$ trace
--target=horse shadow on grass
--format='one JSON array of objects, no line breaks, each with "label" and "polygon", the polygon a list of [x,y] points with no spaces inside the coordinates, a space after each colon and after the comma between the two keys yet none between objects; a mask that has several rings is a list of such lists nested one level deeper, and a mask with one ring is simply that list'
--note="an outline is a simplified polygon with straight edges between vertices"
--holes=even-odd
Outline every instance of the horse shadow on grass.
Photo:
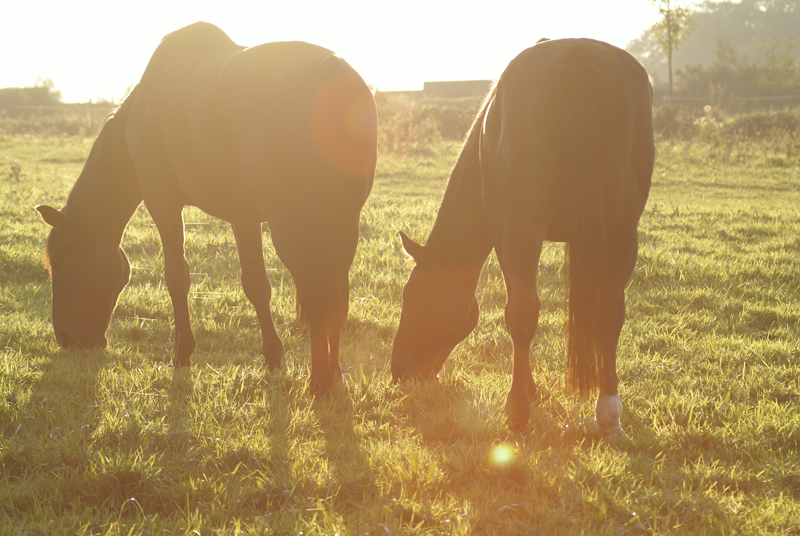
[{"label": "horse shadow on grass", "polygon": [[[186,465],[203,468],[204,473],[238,482],[224,502],[232,505],[232,511],[269,513],[278,511],[287,503],[311,499],[359,502],[376,489],[375,479],[357,429],[359,413],[353,402],[353,392],[363,392],[363,371],[362,355],[373,351],[372,343],[363,342],[381,337],[380,327],[368,323],[348,322],[342,348],[345,380],[326,396],[312,396],[308,390],[308,364],[310,355],[306,330],[294,329],[282,334],[287,351],[282,369],[273,372],[252,364],[263,360],[248,348],[243,355],[224,358],[212,351],[204,351],[202,335],[191,367],[172,370],[171,381],[162,397],[166,415],[163,426],[142,442],[145,454],[168,453],[161,471],[175,474],[175,479],[198,475]],[[166,512],[186,507],[187,497],[166,497],[161,489],[161,500],[170,505]],[[238,414],[247,413],[252,429],[242,430]],[[155,513],[160,510],[144,506],[145,513]],[[242,366],[226,367],[238,359]],[[189,505],[193,504],[195,495],[188,493]],[[220,397],[217,410],[213,406],[215,397]],[[169,462],[186,469],[176,470]],[[224,433],[228,429],[241,431],[237,433]],[[204,420],[216,421],[209,427]]]},{"label": "horse shadow on grass", "polygon": [[[770,484],[745,472],[734,473],[739,464],[735,446],[725,444],[726,439],[709,430],[684,430],[680,441],[657,436],[632,408],[625,407],[621,421],[628,438],[602,439],[591,429],[590,403],[576,401],[571,404],[542,388],[542,399],[533,405],[530,426],[525,434],[510,432],[503,418],[503,399],[482,398],[478,386],[470,385],[454,373],[440,382],[401,385],[400,409],[408,426],[418,429],[422,444],[436,460],[450,494],[470,506],[471,528],[477,532],[502,533],[609,533],[650,534],[658,530],[667,511],[677,519],[693,519],[701,527],[703,515],[713,519],[716,527],[725,527],[730,517],[729,502],[744,493],[765,493]],[[567,510],[582,514],[562,521],[563,525],[539,525],[541,520],[554,521],[542,512]],[[631,483],[650,483],[659,493],[630,492]],[[624,464],[625,472],[616,476],[608,464]],[[487,490],[498,489],[496,498],[487,502]],[[506,459],[497,459],[495,448],[503,448]],[[703,469],[698,469],[697,455],[703,460]],[[631,500],[636,499],[635,512],[630,508]],[[715,489],[716,495],[705,492]]]},{"label": "horse shadow on grass", "polygon": [[540,387],[542,395],[538,401],[532,403],[530,423],[523,434],[512,432],[509,428],[505,408],[507,387],[499,389],[485,389],[459,370],[457,363],[452,372],[444,371],[443,378],[427,382],[405,381],[397,387],[402,397],[399,406],[404,419],[420,433],[424,443],[449,445],[478,438],[571,438],[576,427],[574,412],[566,408],[547,389]]},{"label": "horse shadow on grass", "polygon": [[[222,361],[206,355],[199,355],[191,369],[175,370],[169,398],[170,429],[163,434],[170,448],[203,467],[205,473],[236,484],[225,501],[232,513],[272,515],[278,531],[290,530],[290,526],[282,527],[278,512],[297,503],[327,501],[360,503],[376,489],[375,479],[357,429],[358,416],[352,400],[352,391],[359,388],[351,384],[350,374],[326,396],[313,396],[308,389],[308,355],[302,342],[297,346],[289,344],[283,368],[275,372],[246,366],[225,372]],[[218,420],[217,427],[230,418],[230,427],[238,430],[236,412],[249,412],[249,420],[256,428],[227,435],[227,439],[210,437],[202,418]],[[224,390],[228,399],[217,414],[198,408],[214,395],[214,387],[222,388],[220,382],[207,382],[208,376],[232,374]]]},{"label": "horse shadow on grass", "polygon": [[[303,388],[294,398],[299,410],[304,411],[303,404],[308,404],[306,416],[301,420],[305,423],[291,432],[296,436],[299,430],[302,442],[308,444],[305,462],[300,462],[298,453],[294,463],[314,463],[317,476],[308,495],[320,499],[331,498],[338,505],[347,504],[359,506],[369,499],[375,500],[378,493],[377,481],[363,438],[382,424],[379,391],[376,386],[384,372],[384,363],[374,356],[386,355],[386,341],[393,331],[388,327],[375,321],[350,318],[345,325],[342,335],[341,356],[342,378],[326,396],[312,396],[308,391],[308,373],[305,365],[298,368],[302,371],[297,381]],[[296,356],[305,363],[311,354],[301,348]]]},{"label": "horse shadow on grass", "polygon": [[325,397],[315,397],[311,405],[321,436],[321,443],[319,455],[322,463],[328,465],[329,471],[325,484],[324,497],[335,497],[336,503],[347,502],[358,505],[370,498],[374,499],[377,494],[376,479],[363,443],[359,426],[368,426],[364,415],[360,415],[358,409],[353,402],[354,391],[360,392],[363,386],[343,383],[335,388],[334,392]]},{"label": "horse shadow on grass", "polygon": [[47,357],[31,356],[31,362],[19,367],[17,378],[11,378],[12,385],[7,398],[9,405],[17,410],[18,433],[45,434],[55,437],[64,437],[77,434],[84,437],[97,427],[94,416],[98,394],[98,375],[107,362],[106,352],[102,350],[87,351],[58,349]]},{"label": "horse shadow on grass", "polygon": [[[97,402],[98,396],[98,375],[108,360],[104,351],[58,350],[51,352],[37,352],[27,357],[28,361],[17,366],[12,374],[6,378],[8,390],[0,422],[6,441],[0,454],[5,476],[12,476],[7,513],[33,511],[48,501],[36,491],[49,484],[37,478],[36,474],[53,474],[53,479],[67,478],[70,472],[81,471],[91,456],[93,435],[100,424]],[[51,500],[53,507],[58,508],[60,504]]]}]

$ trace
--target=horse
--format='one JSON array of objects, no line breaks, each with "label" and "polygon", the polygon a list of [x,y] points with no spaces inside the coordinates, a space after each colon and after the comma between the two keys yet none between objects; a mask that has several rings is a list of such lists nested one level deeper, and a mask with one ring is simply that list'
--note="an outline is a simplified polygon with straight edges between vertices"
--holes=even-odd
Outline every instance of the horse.
[{"label": "horse", "polygon": [[434,379],[455,346],[475,328],[480,316],[475,294],[481,270],[493,248],[496,252],[506,287],[505,321],[513,344],[513,377],[505,408],[511,428],[524,431],[530,419],[530,403],[539,396],[529,362],[530,345],[537,328],[540,305],[537,289],[537,269],[544,241],[565,242],[568,277],[566,283],[566,391],[586,395],[598,388],[596,416],[599,431],[607,436],[623,433],[619,421],[622,409],[617,387],[616,352],[625,313],[624,292],[635,266],[638,249],[637,227],[649,193],[655,154],[652,126],[652,91],[646,71],[630,54],[607,43],[586,39],[545,40],[527,49],[511,61],[485,99],[471,127],[452,170],[432,230],[423,246],[401,232],[402,246],[416,263],[403,289],[401,318],[392,348],[391,365],[393,381]]},{"label": "horse", "polygon": [[259,319],[266,366],[272,370],[280,368],[284,349],[274,325],[270,308],[271,290],[262,250],[261,223],[268,222],[276,254],[292,275],[298,319],[307,324],[311,343],[310,389],[324,394],[342,374],[339,359],[340,336],[348,312],[349,272],[358,242],[360,213],[373,185],[377,154],[377,113],[371,90],[351,66],[328,49],[302,42],[274,42],[248,48],[237,45],[215,25],[199,22],[168,34],[157,47],[139,83],[105,122],[62,210],[41,204],[35,208],[50,227],[44,257],[52,280],[52,321],[57,341],[63,347],[106,347],[106,334],[120,293],[130,280],[130,263],[120,244],[125,227],[143,201],[158,230],[164,253],[166,283],[174,311],[174,367],[189,366],[196,344],[189,313],[190,269],[184,254],[183,206],[194,206],[231,224],[239,254],[242,286]]}]

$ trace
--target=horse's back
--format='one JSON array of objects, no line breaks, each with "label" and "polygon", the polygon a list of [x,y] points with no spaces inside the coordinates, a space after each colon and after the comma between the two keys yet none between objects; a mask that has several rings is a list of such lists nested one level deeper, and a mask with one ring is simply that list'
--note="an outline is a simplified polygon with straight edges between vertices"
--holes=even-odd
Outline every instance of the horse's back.
[{"label": "horse's back", "polygon": [[[574,152],[576,132],[588,138],[595,153],[591,160],[598,181],[602,182],[609,208],[622,207],[631,218],[638,220],[647,198],[654,154],[652,134],[651,89],[646,71],[630,54],[609,44],[588,39],[564,39],[543,42],[524,51],[512,60],[498,82],[494,98],[485,118],[483,150],[491,154],[494,164],[495,196],[523,200],[537,199],[540,204],[566,201],[570,193],[570,177],[584,156]],[[564,238],[557,222],[567,217],[565,205],[554,212],[553,240]]]},{"label": "horse's back", "polygon": [[209,195],[203,175],[219,173],[222,167],[214,163],[219,160],[220,146],[205,134],[214,126],[208,123],[206,111],[226,62],[244,48],[237,45],[215,25],[199,22],[167,34],[154,52],[133,95],[134,101],[126,129],[127,144],[139,177],[140,188],[146,204],[158,203],[172,207],[193,204],[195,199]]},{"label": "horse's back", "polygon": [[[374,116],[374,102],[366,85],[344,61],[327,49],[302,42],[270,43],[249,48],[239,47],[214,25],[199,23],[169,34],[157,49],[138,87],[128,131],[128,144],[137,167],[151,173],[139,173],[144,197],[175,197],[175,204],[189,204],[228,221],[269,220],[272,213],[297,203],[312,185],[303,185],[299,177],[309,153],[308,121],[315,97],[326,82],[338,73],[349,73],[359,99],[370,101]],[[361,190],[365,191],[358,205],[359,210],[368,194],[374,172],[374,161],[370,173],[369,164],[362,166]],[[370,152],[370,147],[357,146],[356,153]]]},{"label": "horse's back", "polygon": [[199,22],[175,31],[165,36],[153,54],[137,87],[136,96],[128,128],[128,137],[136,136],[136,128],[152,128],[151,123],[160,123],[165,117],[170,117],[174,110],[194,105],[194,101],[204,88],[211,87],[229,59],[239,53],[244,48],[234,43],[220,28],[208,23]]},{"label": "horse's back", "polygon": [[151,58],[143,78],[148,77],[148,71],[152,70],[154,76],[163,76],[166,68],[176,68],[182,65],[187,69],[193,69],[197,63],[206,61],[210,57],[228,52],[242,50],[240,46],[236,44],[219,28],[212,24],[204,22],[198,22],[172,32],[164,37]]},{"label": "horse's back", "polygon": [[229,62],[219,87],[218,106],[228,142],[239,155],[236,161],[249,164],[239,172],[258,189],[278,187],[285,195],[303,197],[307,204],[309,191],[316,191],[328,201],[355,201],[360,209],[371,188],[377,155],[376,140],[377,117],[372,93],[359,75],[339,56],[322,47],[302,42],[275,42],[247,49]]},{"label": "horse's back", "polygon": [[511,61],[501,78],[499,85],[504,92],[503,98],[513,101],[513,105],[524,106],[542,118],[551,119],[580,104],[577,99],[581,98],[597,108],[602,108],[601,113],[607,117],[619,113],[624,116],[629,115],[629,111],[640,107],[651,108],[651,93],[648,75],[638,61],[625,51],[606,43],[589,39],[562,39],[542,42],[524,51]]}]

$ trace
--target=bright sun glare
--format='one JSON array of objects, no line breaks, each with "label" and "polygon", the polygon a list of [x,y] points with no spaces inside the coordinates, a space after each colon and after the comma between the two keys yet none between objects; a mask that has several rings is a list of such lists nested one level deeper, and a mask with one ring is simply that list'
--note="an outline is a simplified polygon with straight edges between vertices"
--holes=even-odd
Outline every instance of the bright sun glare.
[{"label": "bright sun glare", "polygon": [[0,78],[0,87],[30,86],[39,78],[52,80],[66,102],[119,98],[138,81],[154,49],[165,34],[201,19],[218,25],[237,43],[249,46],[271,41],[304,40],[329,48],[349,62],[368,83],[382,90],[420,89],[424,80],[495,79],[515,55],[541,38],[592,37],[623,47],[654,22],[658,13],[648,0],[566,0],[561,2],[496,0],[490,4],[482,0],[445,1],[409,0],[399,3],[378,3],[366,0],[269,2],[234,0],[223,2],[175,0],[141,0],[133,10],[129,4],[90,0],[75,3],[46,0],[44,10],[41,2],[12,2],[3,9],[4,20],[11,21],[0,34],[0,48],[5,51]]},{"label": "bright sun glare", "polygon": [[489,460],[491,465],[498,468],[504,468],[515,458],[515,452],[513,447],[505,442],[494,447],[489,454]]}]

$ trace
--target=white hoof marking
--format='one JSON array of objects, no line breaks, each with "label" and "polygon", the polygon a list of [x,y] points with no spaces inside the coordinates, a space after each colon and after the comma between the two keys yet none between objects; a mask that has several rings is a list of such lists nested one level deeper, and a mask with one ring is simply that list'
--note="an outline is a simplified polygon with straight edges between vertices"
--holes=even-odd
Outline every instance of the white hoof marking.
[{"label": "white hoof marking", "polygon": [[614,435],[622,431],[620,425],[620,419],[622,411],[621,402],[618,395],[601,395],[598,396],[595,413],[597,425],[601,434],[605,436]]}]

